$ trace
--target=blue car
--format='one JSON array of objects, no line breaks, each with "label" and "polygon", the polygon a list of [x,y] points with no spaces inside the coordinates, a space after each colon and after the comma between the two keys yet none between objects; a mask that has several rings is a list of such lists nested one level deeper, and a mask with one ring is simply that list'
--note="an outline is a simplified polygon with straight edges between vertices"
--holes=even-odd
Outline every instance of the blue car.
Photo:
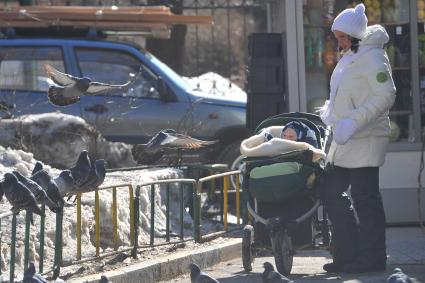
[{"label": "blue car", "polygon": [[[0,41],[0,115],[4,118],[22,115],[53,112],[57,111],[81,117],[89,123],[96,127],[107,140],[132,144],[144,143],[160,130],[169,128],[186,133],[199,139],[220,141],[208,161],[231,164],[240,156],[239,149],[240,142],[249,134],[246,128],[246,101],[209,95],[193,89],[175,72],[147,51],[131,44],[104,40],[53,38],[5,38]],[[131,89],[111,91],[102,95],[90,96],[82,96],[79,102],[64,107],[56,106],[49,102],[46,93],[49,85],[53,83],[47,76],[44,67],[46,63],[63,72],[80,77],[86,76],[95,81],[113,84],[123,84],[130,79],[130,74],[135,74],[135,80]]]}]

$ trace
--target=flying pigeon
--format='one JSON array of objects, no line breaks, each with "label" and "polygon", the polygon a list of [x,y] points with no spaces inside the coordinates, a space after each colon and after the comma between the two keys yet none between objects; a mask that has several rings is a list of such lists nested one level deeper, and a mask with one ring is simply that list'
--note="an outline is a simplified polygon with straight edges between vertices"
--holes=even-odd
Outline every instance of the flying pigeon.
[{"label": "flying pigeon", "polygon": [[44,189],[48,197],[55,205],[54,207],[49,207],[53,212],[57,212],[57,209],[63,205],[64,201],[60,195],[59,191],[56,184],[52,179],[50,175],[44,169],[34,172],[30,178],[30,179],[37,183],[40,187]]},{"label": "flying pigeon", "polygon": [[92,163],[92,164],[88,179],[76,189],[80,192],[86,192],[91,190],[92,189],[96,189],[102,184],[104,180],[106,175],[105,160],[103,159],[99,159]]},{"label": "flying pigeon", "polygon": [[264,264],[263,265],[265,270],[264,271],[262,275],[262,282],[265,283],[283,283],[294,282],[278,272],[274,270],[274,269],[273,265],[269,262],[264,262]]},{"label": "flying pigeon", "polygon": [[194,150],[202,148],[216,143],[216,141],[205,141],[196,139],[186,135],[180,134],[175,131],[171,129],[167,129],[159,132],[146,144],[137,144],[132,147],[132,153],[135,160],[140,164],[152,164],[159,160],[167,151],[177,150],[179,162],[181,158],[181,150]]},{"label": "flying pigeon", "polygon": [[23,283],[47,283],[48,281],[38,273],[36,273],[34,262],[30,262],[27,270],[25,270],[24,274]]},{"label": "flying pigeon", "polygon": [[32,175],[37,172],[43,169],[43,164],[39,161],[37,161],[32,171],[31,175]]},{"label": "flying pigeon", "polygon": [[17,214],[20,210],[24,209],[31,213],[35,213],[41,216],[41,209],[37,206],[37,202],[34,196],[28,188],[20,182],[14,174],[10,173],[5,173],[4,180],[2,185],[5,195],[9,202],[12,206],[12,212]]},{"label": "flying pigeon", "polygon": [[50,208],[50,209],[54,211],[57,207],[57,204],[52,201],[48,196],[43,188],[36,182],[29,178],[27,178],[17,171],[13,171],[12,173],[16,176],[18,180],[30,190],[33,194],[36,200],[39,204],[43,204]]},{"label": "flying pigeon", "polygon": [[400,268],[395,268],[393,272],[387,279],[387,283],[413,283],[410,277],[404,273],[403,272]]},{"label": "flying pigeon", "polygon": [[102,275],[99,281],[99,283],[111,283],[113,282],[109,280],[108,277],[107,277],[104,275]]},{"label": "flying pigeon", "polygon": [[191,263],[190,266],[190,273],[191,283],[218,283],[220,282],[216,279],[201,271],[198,265]]},{"label": "flying pigeon", "polygon": [[75,190],[75,183],[74,179],[70,170],[63,170],[57,177],[53,178],[53,180],[57,186],[59,194],[62,197],[71,192]]},{"label": "flying pigeon", "polygon": [[80,154],[74,167],[70,168],[71,174],[76,186],[78,187],[82,185],[87,179],[89,176],[91,169],[91,164],[89,156],[87,151],[83,150]]},{"label": "flying pigeon", "polygon": [[81,78],[79,77],[75,77],[69,74],[63,73],[59,71],[50,65],[46,64],[45,66],[45,70],[50,79],[57,85],[51,85],[48,90],[48,97],[51,103],[58,106],[66,106],[78,102],[82,95],[97,95],[115,89],[124,89],[130,85],[133,81],[133,79],[122,85],[114,85],[92,81],[90,78],[86,77]]}]

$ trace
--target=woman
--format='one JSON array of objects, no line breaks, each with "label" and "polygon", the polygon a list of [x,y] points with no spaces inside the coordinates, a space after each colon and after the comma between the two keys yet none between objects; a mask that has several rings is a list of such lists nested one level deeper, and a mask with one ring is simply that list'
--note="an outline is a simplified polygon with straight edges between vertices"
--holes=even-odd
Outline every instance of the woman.
[{"label": "woman", "polygon": [[[383,46],[389,39],[388,34],[382,26],[376,25],[367,27],[367,19],[364,5],[360,4],[353,8],[344,10],[335,18],[332,29],[340,50],[343,55],[333,72],[330,85],[330,98],[320,110],[320,115],[324,123],[332,127],[333,139],[327,157],[327,169],[323,191],[323,200],[328,212],[333,228],[334,262],[323,265],[326,272],[342,272],[355,273],[375,271],[384,271],[386,267],[385,216],[379,188],[379,168],[384,162],[390,132],[388,112],[394,101],[396,90],[392,79],[389,61]],[[351,202],[346,192],[351,184]],[[352,208],[352,203],[358,218],[357,225]]]}]

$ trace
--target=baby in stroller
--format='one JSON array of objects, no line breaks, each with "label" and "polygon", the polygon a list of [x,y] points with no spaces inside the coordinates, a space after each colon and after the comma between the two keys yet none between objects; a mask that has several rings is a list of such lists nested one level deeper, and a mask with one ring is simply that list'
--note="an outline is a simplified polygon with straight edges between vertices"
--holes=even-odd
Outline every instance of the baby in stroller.
[{"label": "baby in stroller", "polygon": [[255,238],[255,246],[267,246],[271,244],[275,259],[277,269],[282,273],[289,274],[292,264],[293,248],[309,245],[314,242],[314,231],[312,231],[312,221],[316,221],[315,214],[320,204],[317,195],[318,178],[323,171],[323,166],[326,155],[323,150],[324,144],[324,132],[312,121],[316,121],[316,115],[305,113],[287,113],[268,118],[257,127],[256,134],[244,140],[241,144],[240,151],[244,157],[243,180],[243,189],[246,193],[248,214],[251,218],[252,225],[245,226],[243,241],[243,261],[244,269],[248,271],[255,253],[252,249]]},{"label": "baby in stroller", "polygon": [[[305,142],[310,144],[316,148],[318,147],[317,139],[313,130],[303,123],[299,121],[291,121],[284,126],[280,135],[280,138],[283,139],[301,142]],[[265,140],[268,141],[275,137],[270,133],[268,131],[264,131]]]}]

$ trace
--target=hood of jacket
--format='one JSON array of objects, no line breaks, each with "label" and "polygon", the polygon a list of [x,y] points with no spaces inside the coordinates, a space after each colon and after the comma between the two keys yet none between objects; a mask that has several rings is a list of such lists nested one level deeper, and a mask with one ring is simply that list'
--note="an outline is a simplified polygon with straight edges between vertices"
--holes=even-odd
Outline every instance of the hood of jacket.
[{"label": "hood of jacket", "polygon": [[377,45],[381,46],[381,47],[389,41],[389,36],[385,29],[385,28],[380,25],[373,25],[367,27],[365,35],[359,44],[360,46]]}]

